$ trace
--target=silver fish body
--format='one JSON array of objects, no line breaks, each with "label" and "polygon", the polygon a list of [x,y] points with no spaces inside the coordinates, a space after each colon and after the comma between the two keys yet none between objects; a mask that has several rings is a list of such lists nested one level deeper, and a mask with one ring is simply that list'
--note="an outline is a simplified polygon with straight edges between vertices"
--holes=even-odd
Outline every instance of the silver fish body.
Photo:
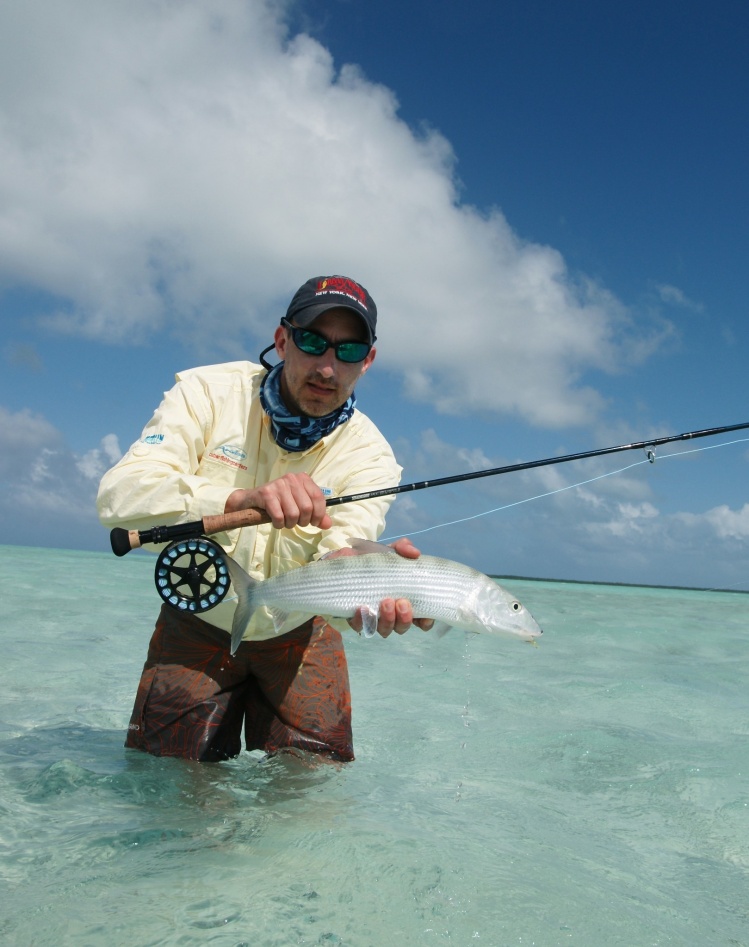
[{"label": "silver fish body", "polygon": [[406,598],[412,603],[414,617],[435,619],[435,632],[440,634],[453,627],[473,632],[509,635],[531,641],[543,633],[532,616],[513,595],[487,576],[461,563],[426,555],[413,559],[403,558],[388,547],[361,540],[352,540],[351,544],[359,554],[317,561],[263,581],[252,579],[232,559],[228,561],[231,578],[239,600],[233,623],[231,651],[235,653],[254,610],[261,606],[269,607],[277,628],[281,627],[287,613],[295,611],[331,617],[352,618],[359,610],[362,614],[364,636],[369,637],[376,633],[380,602],[386,598]]}]

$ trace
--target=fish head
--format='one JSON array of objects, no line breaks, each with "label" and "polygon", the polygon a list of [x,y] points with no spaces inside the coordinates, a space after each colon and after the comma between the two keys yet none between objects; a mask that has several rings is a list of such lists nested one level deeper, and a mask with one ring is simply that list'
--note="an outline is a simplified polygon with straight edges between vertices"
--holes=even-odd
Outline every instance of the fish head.
[{"label": "fish head", "polygon": [[526,607],[509,591],[487,577],[487,582],[482,585],[474,599],[473,608],[475,618],[482,626],[481,632],[514,637],[531,642],[543,634],[542,630]]}]

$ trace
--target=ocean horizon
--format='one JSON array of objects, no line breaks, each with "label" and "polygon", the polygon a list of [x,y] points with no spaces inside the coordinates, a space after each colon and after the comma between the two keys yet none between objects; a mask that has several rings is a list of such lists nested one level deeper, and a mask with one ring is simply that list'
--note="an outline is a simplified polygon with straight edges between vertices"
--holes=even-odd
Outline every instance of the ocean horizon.
[{"label": "ocean horizon", "polygon": [[490,577],[498,581],[515,581],[542,582],[581,585],[620,587],[629,588],[658,589],[680,591],[724,592],[742,594],[749,594],[749,589],[742,589],[726,587],[717,587],[658,584],[623,582],[582,579],[576,579],[515,575],[508,575],[490,574]]}]

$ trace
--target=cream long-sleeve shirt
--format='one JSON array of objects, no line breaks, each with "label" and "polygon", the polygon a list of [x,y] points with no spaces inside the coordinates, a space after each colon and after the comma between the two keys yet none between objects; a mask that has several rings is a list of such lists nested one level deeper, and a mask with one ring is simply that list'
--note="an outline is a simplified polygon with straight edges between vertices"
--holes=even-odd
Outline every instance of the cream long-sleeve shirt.
[{"label": "cream long-sleeve shirt", "polygon": [[[239,361],[180,372],[139,439],[101,481],[97,503],[100,519],[105,526],[144,530],[154,526],[188,522],[224,512],[225,502],[233,490],[254,488],[291,472],[309,474],[327,497],[355,494],[398,484],[401,471],[386,440],[372,422],[359,411],[306,452],[287,452],[276,444],[257,393],[265,370],[249,362]],[[269,524],[217,533],[213,537],[252,577],[262,579],[285,572],[347,544],[349,537],[375,539],[381,534],[392,496],[330,507],[332,527],[324,532],[313,526],[276,530]],[[237,602],[232,589],[224,602],[199,616],[204,620],[229,632]],[[245,639],[261,640],[276,635],[269,613],[264,607],[256,611],[245,633]],[[310,618],[309,614],[293,613],[277,633],[285,633]],[[341,629],[349,628],[346,622],[330,620]]]}]

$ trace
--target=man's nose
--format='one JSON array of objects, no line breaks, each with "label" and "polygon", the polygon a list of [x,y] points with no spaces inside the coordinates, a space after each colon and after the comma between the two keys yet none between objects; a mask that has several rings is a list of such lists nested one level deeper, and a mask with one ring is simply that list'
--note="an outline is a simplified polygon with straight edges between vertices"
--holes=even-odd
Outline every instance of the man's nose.
[{"label": "man's nose", "polygon": [[336,356],[334,351],[332,348],[328,348],[318,359],[318,369],[326,378],[330,378],[334,376],[336,368],[335,364],[336,360]]}]

